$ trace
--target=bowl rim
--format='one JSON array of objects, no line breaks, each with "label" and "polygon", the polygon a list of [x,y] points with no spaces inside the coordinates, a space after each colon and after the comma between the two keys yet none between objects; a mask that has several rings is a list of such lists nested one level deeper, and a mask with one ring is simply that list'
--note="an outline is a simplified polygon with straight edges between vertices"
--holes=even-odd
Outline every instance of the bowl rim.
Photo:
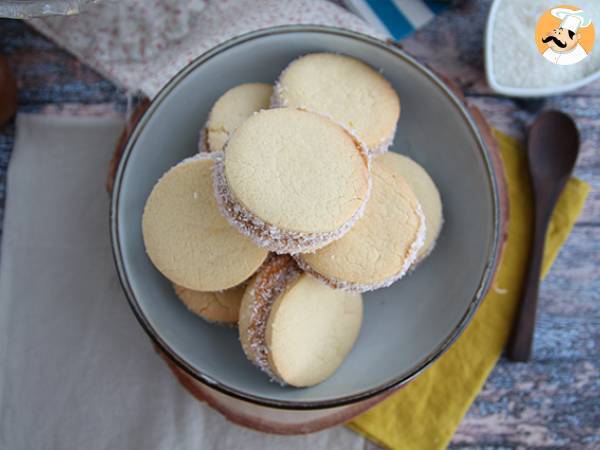
[{"label": "bowl rim", "polygon": [[[420,374],[445,352],[462,333],[470,321],[490,286],[500,249],[500,208],[498,182],[487,147],[469,112],[463,104],[438,77],[416,60],[394,45],[364,34],[340,28],[320,25],[284,25],[261,29],[237,36],[222,43],[199,56],[176,74],[158,93],[133,129],[126,143],[116,174],[110,205],[110,228],[112,253],[119,279],[128,302],[139,323],[157,347],[194,379],[228,396],[259,405],[278,409],[295,410],[312,410],[339,407],[359,402],[396,389],[411,381]],[[294,33],[298,32],[342,36],[375,46],[408,63],[433,82],[450,101],[465,121],[482,157],[490,190],[493,214],[493,242],[488,258],[483,268],[480,280],[467,309],[460,320],[442,342],[426,356],[414,364],[413,368],[381,384],[354,394],[325,400],[300,401],[280,400],[248,393],[227,385],[216,380],[191,365],[162,339],[159,332],[153,328],[139,304],[130,285],[127,272],[124,265],[119,233],[119,204],[124,172],[134,147],[147,122],[170,92],[189,74],[211,58],[239,44],[273,35]]]},{"label": "bowl rim", "polygon": [[512,97],[529,98],[533,98],[553,96],[567,93],[578,89],[600,78],[600,70],[593,72],[585,77],[562,86],[534,88],[528,88],[504,85],[498,82],[495,73],[493,58],[493,42],[494,26],[498,9],[503,0],[494,0],[491,6],[487,17],[484,38],[484,59],[485,73],[488,84],[493,91],[500,94]]}]

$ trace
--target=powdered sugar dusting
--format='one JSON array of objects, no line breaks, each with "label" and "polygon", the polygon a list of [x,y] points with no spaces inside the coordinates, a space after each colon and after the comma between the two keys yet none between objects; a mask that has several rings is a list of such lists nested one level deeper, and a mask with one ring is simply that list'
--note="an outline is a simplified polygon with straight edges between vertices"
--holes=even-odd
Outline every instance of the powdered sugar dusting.
[{"label": "powdered sugar dusting", "polygon": [[247,331],[249,344],[255,355],[252,362],[263,371],[269,375],[271,379],[285,385],[284,381],[278,378],[272,371],[269,364],[269,350],[266,344],[266,326],[273,304],[288,287],[293,282],[300,276],[302,272],[291,257],[285,256],[271,256],[258,274],[250,293],[253,300],[250,313],[250,324]]},{"label": "powdered sugar dusting", "polygon": [[419,219],[419,225],[415,239],[410,246],[407,252],[400,271],[394,275],[382,281],[370,284],[364,284],[351,282],[334,277],[327,277],[316,271],[300,256],[293,256],[300,268],[310,275],[324,282],[335,289],[340,289],[351,292],[365,292],[387,287],[403,277],[413,266],[413,264],[416,260],[418,252],[423,245],[425,240],[426,230],[426,224],[424,215],[420,204],[417,204],[415,211]]},{"label": "powdered sugar dusting", "polygon": [[[342,226],[335,230],[321,233],[303,233],[295,231],[284,230],[262,220],[239,203],[229,188],[225,175],[224,152],[218,152],[213,170],[213,183],[218,206],[228,222],[254,241],[257,245],[279,254],[292,254],[312,252],[341,237],[350,230],[359,218],[363,215],[371,193],[372,181],[369,172],[366,195],[360,206],[348,220]],[[355,143],[368,170],[370,169],[370,159],[366,149],[355,135],[344,127],[354,138]]]}]

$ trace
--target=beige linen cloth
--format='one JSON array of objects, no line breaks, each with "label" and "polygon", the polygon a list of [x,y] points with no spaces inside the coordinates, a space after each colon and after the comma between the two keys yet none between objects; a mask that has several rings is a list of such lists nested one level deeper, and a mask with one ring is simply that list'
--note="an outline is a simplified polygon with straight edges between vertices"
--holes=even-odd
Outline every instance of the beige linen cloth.
[{"label": "beige linen cloth", "polygon": [[17,136],[8,172],[7,201],[0,259],[0,449],[71,450],[198,449],[363,449],[365,439],[342,427],[303,437],[284,437],[262,434],[236,426],[185,392],[156,353],[129,308],[120,287],[112,260],[109,236],[109,199],[104,189],[108,164],[123,123],[119,118],[99,118],[22,115],[17,120]]},{"label": "beige linen cloth", "polygon": [[89,5],[81,14],[74,16],[57,16],[28,20],[29,24],[118,85],[132,91],[140,91],[151,98],[180,70],[195,58],[217,45],[239,35],[268,27],[292,24],[327,25],[344,28],[382,38],[384,37],[356,16],[329,1],[314,0],[105,0]]}]

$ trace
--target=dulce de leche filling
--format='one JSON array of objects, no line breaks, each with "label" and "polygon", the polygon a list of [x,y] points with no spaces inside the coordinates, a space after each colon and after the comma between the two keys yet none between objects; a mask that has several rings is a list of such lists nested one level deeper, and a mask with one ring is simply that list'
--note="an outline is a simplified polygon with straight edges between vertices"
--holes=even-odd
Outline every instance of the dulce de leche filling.
[{"label": "dulce de leche filling", "polygon": [[278,381],[270,369],[268,359],[268,349],[266,345],[266,326],[273,304],[303,272],[289,255],[273,255],[265,264],[257,276],[253,288],[253,301],[250,316],[250,324],[248,328],[249,343],[256,356],[254,363],[273,378]]}]

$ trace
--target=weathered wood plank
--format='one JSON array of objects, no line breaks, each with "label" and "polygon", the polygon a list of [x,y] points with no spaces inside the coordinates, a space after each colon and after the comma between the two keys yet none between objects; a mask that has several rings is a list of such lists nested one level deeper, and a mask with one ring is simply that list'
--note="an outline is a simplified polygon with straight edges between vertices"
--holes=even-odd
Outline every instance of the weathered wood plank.
[{"label": "weathered wood plank", "polygon": [[[540,309],[543,313],[563,318],[569,320],[573,318],[581,318],[585,319],[600,318],[600,227],[582,225],[575,228],[562,249],[553,267],[542,285],[540,293]],[[600,355],[600,347],[597,351],[596,356]],[[593,354],[588,355],[593,358]]]},{"label": "weathered wood plank", "polygon": [[[453,442],[459,449],[461,444],[476,444],[476,448],[492,446],[531,448],[598,448],[600,441],[598,426],[600,422],[600,405],[597,401],[596,390],[600,365],[598,361],[581,360],[569,361],[537,361],[526,364],[514,364],[503,360],[496,367],[491,378],[499,381],[495,383],[487,383],[454,437]],[[573,396],[573,388],[579,392]]]},{"label": "weathered wood plank", "polygon": [[[596,106],[590,99],[582,97],[560,97],[548,101],[548,107],[563,110],[572,115],[576,122],[581,134],[581,145],[579,158],[575,170],[575,175],[590,183],[592,188],[579,222],[600,225],[600,97]],[[483,96],[469,97],[469,101],[479,108],[493,126],[506,133],[515,137],[524,143],[527,126],[534,120],[535,114],[516,108],[512,100]]]}]

